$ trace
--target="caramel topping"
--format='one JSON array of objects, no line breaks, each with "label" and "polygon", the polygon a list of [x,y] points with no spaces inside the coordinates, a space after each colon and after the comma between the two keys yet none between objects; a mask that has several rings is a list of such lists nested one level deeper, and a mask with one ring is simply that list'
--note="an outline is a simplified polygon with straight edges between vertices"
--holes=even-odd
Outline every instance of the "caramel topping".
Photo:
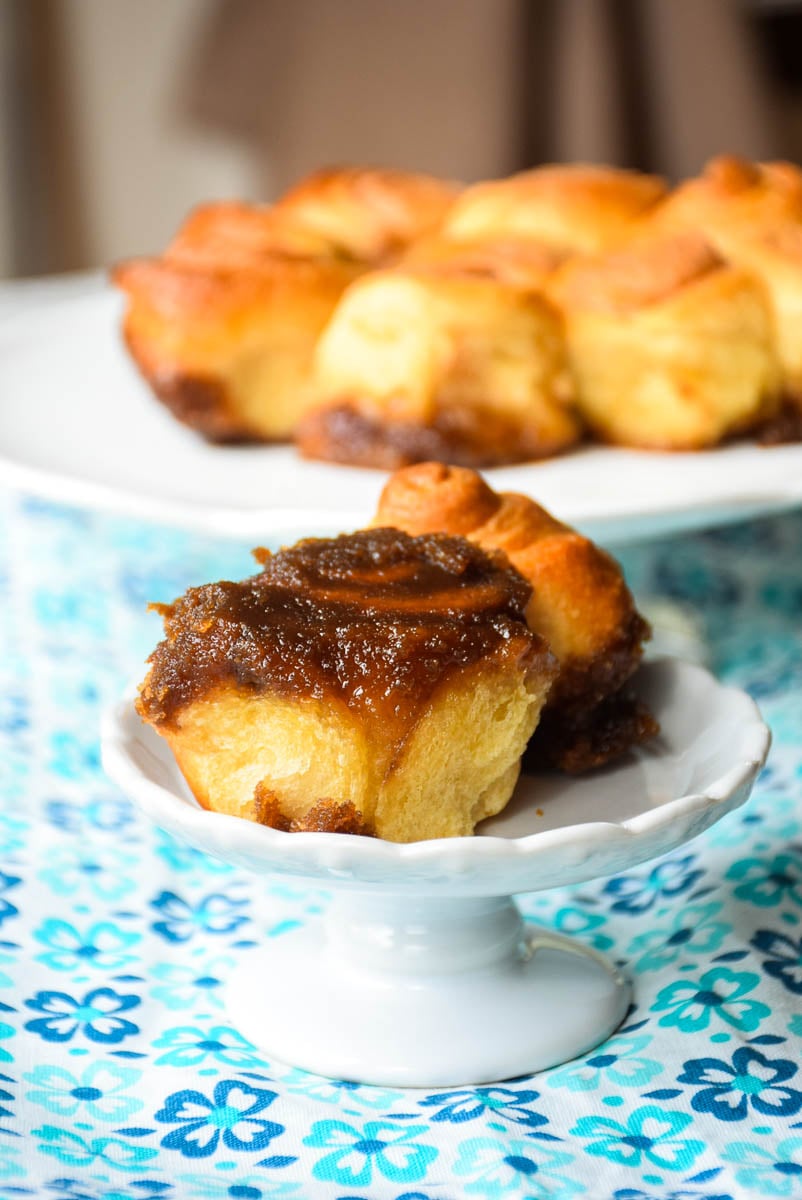
[{"label": "caramel topping", "polygon": [[151,671],[140,693],[139,712],[153,724],[170,723],[184,706],[224,684],[257,694],[267,690],[288,696],[336,699],[389,725],[410,719],[449,670],[474,664],[489,655],[519,662],[543,659],[543,643],[527,630],[524,613],[532,588],[500,554],[490,555],[461,538],[435,534],[413,538],[394,529],[376,529],[330,539],[311,539],[271,556],[260,550],[263,572],[240,583],[222,582],[191,589],[171,605],[157,606],[165,620],[166,637],[151,655]]}]

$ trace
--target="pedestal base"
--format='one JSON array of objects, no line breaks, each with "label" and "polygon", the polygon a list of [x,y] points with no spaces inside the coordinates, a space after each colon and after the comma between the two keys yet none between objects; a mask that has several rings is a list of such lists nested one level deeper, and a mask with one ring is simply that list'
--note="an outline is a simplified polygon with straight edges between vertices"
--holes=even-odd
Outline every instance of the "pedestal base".
[{"label": "pedestal base", "polygon": [[356,895],[335,901],[325,921],[282,935],[235,972],[227,986],[226,1003],[232,1023],[268,1056],[325,1076],[376,1085],[432,1087],[486,1083],[542,1070],[582,1054],[609,1036],[627,1013],[630,985],[597,954],[567,939],[525,926],[510,899],[436,901]]}]

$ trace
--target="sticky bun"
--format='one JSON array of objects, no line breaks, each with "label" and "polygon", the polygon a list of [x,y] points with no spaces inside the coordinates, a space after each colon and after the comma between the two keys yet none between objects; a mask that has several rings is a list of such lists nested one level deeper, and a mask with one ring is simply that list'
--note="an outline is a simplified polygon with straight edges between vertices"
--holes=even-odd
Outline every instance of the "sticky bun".
[{"label": "sticky bun", "polygon": [[153,653],[138,701],[139,713],[166,738],[196,798],[205,807],[285,829],[365,833],[398,842],[471,834],[477,821],[500,811],[509,799],[519,774],[521,755],[535,727],[556,668],[543,639],[530,631],[524,616],[532,588],[501,554],[488,553],[464,539],[435,534],[417,537],[386,528],[302,543],[274,554],[256,552],[263,569],[251,579],[193,588],[162,611],[166,636]]}]

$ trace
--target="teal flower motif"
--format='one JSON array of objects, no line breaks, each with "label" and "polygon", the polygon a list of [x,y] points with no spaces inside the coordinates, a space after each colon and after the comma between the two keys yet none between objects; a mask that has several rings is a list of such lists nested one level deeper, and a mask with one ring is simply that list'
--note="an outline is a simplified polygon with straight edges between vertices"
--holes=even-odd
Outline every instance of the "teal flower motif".
[{"label": "teal flower motif", "polygon": [[559,909],[553,917],[553,927],[559,932],[571,936],[583,937],[595,948],[601,951],[609,950],[614,944],[614,938],[596,931],[607,922],[607,917],[600,914],[589,912],[582,908],[567,906]]},{"label": "teal flower motif", "polygon": [[94,741],[84,742],[68,731],[60,731],[52,734],[50,742],[51,754],[50,769],[64,779],[75,780],[95,776],[100,770],[100,763],[98,747]]},{"label": "teal flower motif", "polygon": [[734,895],[759,907],[772,907],[789,900],[802,908],[802,863],[798,857],[787,854],[779,854],[770,859],[744,858],[733,863],[725,875],[727,879],[743,881],[734,889]]},{"label": "teal flower motif", "polygon": [[338,1120],[326,1120],[313,1123],[310,1135],[303,1139],[305,1145],[315,1148],[325,1148],[332,1151],[318,1159],[312,1171],[316,1179],[352,1186],[363,1186],[371,1183],[375,1171],[392,1181],[406,1183],[423,1179],[429,1166],[437,1157],[439,1152],[435,1147],[417,1140],[419,1135],[427,1133],[426,1127],[378,1121],[367,1122],[363,1130]]},{"label": "teal flower motif", "polygon": [[151,996],[161,1002],[173,1012],[196,1008],[200,1006],[222,1008],[221,988],[222,982],[235,964],[232,956],[218,956],[204,960],[198,965],[187,965],[176,963],[158,963],[151,969],[151,976],[160,982],[151,989]]},{"label": "teal flower motif", "polygon": [[721,1151],[721,1158],[735,1167],[734,1174],[737,1181],[751,1195],[790,1197],[802,1195],[802,1136],[793,1136],[783,1140],[770,1148],[752,1143],[740,1142],[730,1144]]},{"label": "teal flower motif", "polygon": [[732,927],[728,924],[713,919],[722,907],[721,903],[712,902],[707,904],[695,904],[679,907],[673,914],[668,923],[646,931],[633,938],[628,947],[627,954],[635,959],[632,965],[638,971],[658,970],[673,963],[683,954],[705,955],[717,949]]},{"label": "teal flower motif", "polygon": [[571,1134],[586,1140],[585,1152],[630,1167],[640,1166],[645,1161],[664,1170],[686,1170],[706,1147],[704,1142],[679,1136],[692,1124],[692,1118],[689,1114],[670,1111],[658,1105],[650,1104],[636,1109],[629,1117],[625,1125],[605,1117],[598,1116],[582,1117],[571,1129]]},{"label": "teal flower motif", "polygon": [[348,1081],[326,1079],[294,1067],[286,1074],[281,1076],[281,1082],[288,1092],[300,1094],[324,1103],[340,1104],[344,1103],[348,1106],[385,1111],[404,1098],[404,1093],[390,1089],[363,1085]]},{"label": "teal flower motif", "polygon": [[135,866],[138,860],[135,856],[113,848],[98,849],[95,845],[79,843],[52,847],[48,852],[46,868],[39,871],[38,877],[51,891],[62,896],[72,895],[85,890],[101,900],[117,900],[135,889],[136,883],[125,871]]},{"label": "teal flower motif", "polygon": [[464,1185],[465,1193],[484,1195],[492,1200],[508,1194],[515,1200],[551,1200],[555,1197],[566,1198],[582,1193],[585,1188],[556,1169],[573,1162],[573,1155],[534,1140],[475,1137],[461,1143],[453,1170],[456,1175],[470,1178]]},{"label": "teal flower motif", "polygon": [[238,1067],[265,1067],[265,1062],[250,1042],[232,1028],[225,1026],[215,1026],[207,1030],[192,1026],[178,1026],[167,1030],[152,1043],[154,1048],[167,1048],[167,1052],[155,1059],[155,1065],[168,1065],[181,1067],[199,1065],[210,1057],[215,1061]]},{"label": "teal flower motif", "polygon": [[174,838],[164,831],[157,830],[158,843],[155,852],[173,869],[180,872],[201,870],[211,874],[231,874],[234,869],[232,865],[210,855]]},{"label": "teal flower motif", "polygon": [[[189,1173],[177,1175],[175,1181],[177,1185],[186,1185],[186,1189],[178,1186],[175,1193],[175,1200],[185,1195],[193,1200],[272,1200],[276,1197],[298,1196],[302,1189],[302,1183],[270,1179],[266,1174],[242,1174],[238,1168],[235,1178],[216,1177],[209,1174]],[[309,1193],[304,1188],[302,1200],[307,1200]]]},{"label": "teal flower motif", "polygon": [[156,1149],[134,1144],[117,1138],[104,1136],[84,1138],[66,1129],[48,1125],[32,1131],[32,1136],[41,1139],[37,1148],[43,1153],[66,1163],[85,1165],[101,1162],[123,1171],[138,1171],[145,1162],[153,1159],[159,1153]]},{"label": "teal flower motif", "polygon": [[28,1100],[45,1108],[50,1112],[63,1116],[86,1115],[99,1121],[116,1122],[124,1120],[144,1106],[142,1100],[121,1095],[141,1077],[142,1071],[112,1062],[98,1062],[90,1063],[78,1078],[60,1066],[41,1065],[22,1076],[26,1081],[36,1085],[25,1094]]},{"label": "teal flower motif", "polygon": [[624,1034],[610,1039],[584,1059],[572,1062],[548,1073],[546,1077],[547,1086],[554,1089],[566,1088],[572,1092],[593,1091],[601,1086],[643,1087],[664,1070],[662,1063],[641,1056],[641,1052],[652,1042],[650,1035],[628,1035]]},{"label": "teal flower motif", "polygon": [[759,982],[759,976],[750,972],[734,972],[724,966],[706,971],[697,982],[691,979],[678,980],[661,989],[650,1011],[667,1013],[658,1021],[661,1026],[675,1026],[684,1032],[695,1032],[707,1028],[713,1016],[739,1030],[753,1032],[770,1012],[770,1008],[761,1002],[744,998]]},{"label": "teal flower motif", "polygon": [[5,1180],[23,1177],[27,1175],[27,1161],[20,1162],[21,1152],[14,1146],[7,1144],[0,1144],[0,1179]]},{"label": "teal flower motif", "polygon": [[25,845],[25,837],[30,825],[28,821],[4,812],[0,817],[0,855],[7,861],[11,861],[19,850],[23,849]]},{"label": "teal flower motif", "polygon": [[[15,1036],[16,1030],[13,1026],[4,1022],[0,1022],[0,1040],[6,1040]],[[10,1062],[14,1060],[14,1056],[8,1051],[0,1047],[0,1062]]]},{"label": "teal flower motif", "polygon": [[83,966],[107,970],[118,970],[136,960],[136,955],[126,952],[141,940],[140,933],[123,931],[117,925],[110,922],[96,922],[83,934],[68,922],[55,918],[47,918],[33,936],[37,941],[52,948],[48,953],[37,955],[37,960],[56,970],[69,971]]}]

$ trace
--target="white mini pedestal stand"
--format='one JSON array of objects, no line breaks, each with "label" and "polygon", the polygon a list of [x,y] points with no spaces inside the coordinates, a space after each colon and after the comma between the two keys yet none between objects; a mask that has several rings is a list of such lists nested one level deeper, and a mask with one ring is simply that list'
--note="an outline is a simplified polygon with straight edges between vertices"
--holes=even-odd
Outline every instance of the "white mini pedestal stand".
[{"label": "white mini pedestal stand", "polygon": [[335,896],[326,917],[256,948],[226,983],[226,1002],[232,1023],[269,1056],[322,1074],[365,1083],[427,1087],[483,1083],[537,1071],[579,1055],[605,1039],[626,1015],[630,986],[607,961],[576,942],[524,925],[511,897],[517,893],[569,886],[632,868],[685,843],[745,801],[768,750],[770,736],[753,701],[743,693],[720,685],[704,669],[667,658],[643,666],[636,679],[637,690],[661,723],[660,737],[617,766],[574,779],[554,774],[522,779],[505,812],[482,825],[479,836],[396,845],[376,839],[332,834],[287,834],[238,818],[202,810],[190,796],[167,744],[138,718],[129,694],[104,720],[103,757],[107,773],[164,829],[236,866],[329,888]]},{"label": "white mini pedestal stand", "polygon": [[527,928],[511,898],[465,899],[414,898],[358,893],[336,897],[323,921],[281,936],[237,971],[226,988],[226,1004],[233,1024],[269,1055],[323,1075],[377,1085],[441,1086],[488,1082],[537,1071],[575,1057],[604,1040],[618,1026],[627,1011],[631,989],[627,981],[598,955],[569,939]]}]

